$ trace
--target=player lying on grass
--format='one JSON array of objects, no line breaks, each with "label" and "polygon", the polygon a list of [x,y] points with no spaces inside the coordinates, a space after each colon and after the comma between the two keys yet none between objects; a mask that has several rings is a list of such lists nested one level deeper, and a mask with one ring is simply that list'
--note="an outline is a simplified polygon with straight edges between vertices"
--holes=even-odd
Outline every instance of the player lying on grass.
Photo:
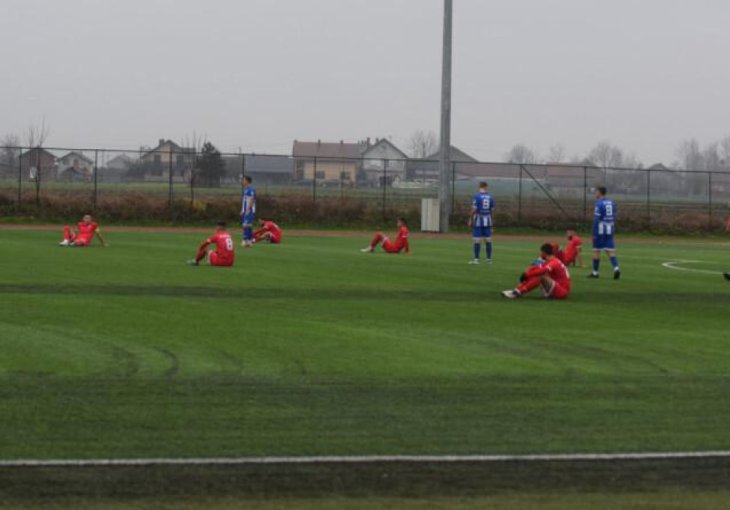
[{"label": "player lying on grass", "polygon": [[571,228],[566,231],[568,243],[565,250],[561,250],[557,242],[553,247],[555,256],[561,260],[566,266],[575,265],[573,266],[583,267],[581,255],[582,247],[582,239],[576,234],[575,230]]},{"label": "player lying on grass", "polygon": [[553,250],[553,245],[545,242],[540,249],[540,258],[538,262],[526,270],[520,277],[520,284],[517,288],[503,291],[502,294],[505,298],[512,299],[518,298],[541,286],[545,297],[559,300],[566,299],[570,293],[571,285],[570,276],[568,270],[561,260],[556,257]]},{"label": "player lying on grass", "polygon": [[397,222],[398,232],[397,236],[394,242],[382,233],[378,232],[374,237],[369,246],[361,250],[363,253],[372,253],[378,245],[382,243],[383,250],[391,254],[397,254],[404,250],[406,255],[410,255],[409,239],[408,241],[409,232],[405,218],[398,218]]},{"label": "player lying on grass", "polygon": [[76,231],[69,227],[68,225],[64,226],[63,239],[58,245],[68,247],[85,247],[90,245],[95,235],[105,248],[107,244],[101,235],[98,224],[93,222],[91,214],[85,214],[80,222],[78,222]]},{"label": "player lying on grass", "polygon": [[[198,266],[203,259],[207,256],[209,265],[220,267],[229,267],[234,264],[235,254],[233,241],[230,235],[227,231],[225,222],[219,222],[216,226],[215,234],[207,239],[200,245],[196,258],[188,261],[188,265]],[[205,251],[210,244],[215,244],[215,250]]]},{"label": "player lying on grass", "polygon": [[281,229],[277,224],[270,220],[261,219],[259,222],[260,228],[256,230],[253,234],[255,242],[267,241],[272,244],[277,244],[281,243],[283,233]]}]

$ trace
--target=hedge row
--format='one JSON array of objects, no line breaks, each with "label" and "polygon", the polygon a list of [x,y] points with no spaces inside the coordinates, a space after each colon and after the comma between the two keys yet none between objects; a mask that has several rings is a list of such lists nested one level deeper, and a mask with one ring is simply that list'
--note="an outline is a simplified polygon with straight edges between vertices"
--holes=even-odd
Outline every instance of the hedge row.
[{"label": "hedge row", "polygon": [[[0,213],[6,221],[63,223],[77,221],[84,213],[91,212],[102,222],[109,224],[168,224],[209,225],[221,220],[236,223],[239,217],[240,201],[235,197],[212,197],[193,201],[182,199],[174,201],[171,209],[167,198],[139,192],[129,192],[99,196],[95,209],[87,196],[58,192],[42,194],[38,203],[32,193],[23,196],[19,207],[15,194],[0,191]],[[259,195],[257,207],[259,217],[269,217],[286,226],[337,228],[391,228],[396,217],[405,216],[414,230],[420,228],[420,208],[418,203],[389,204],[384,210],[381,201],[355,198],[320,197],[314,206],[311,197],[299,195],[283,196]],[[707,210],[664,208],[648,211],[643,207],[626,204],[621,209],[620,232],[701,233],[721,230],[726,210],[715,210],[711,220]],[[552,204],[545,201],[523,201],[518,210],[517,201],[503,200],[495,212],[495,224],[501,227],[520,227],[547,230],[560,230],[572,225],[584,231],[590,223],[590,215],[583,217],[582,207],[565,208],[574,217],[568,218]],[[465,221],[468,216],[468,204],[458,201],[451,222],[453,229],[466,229]]]}]

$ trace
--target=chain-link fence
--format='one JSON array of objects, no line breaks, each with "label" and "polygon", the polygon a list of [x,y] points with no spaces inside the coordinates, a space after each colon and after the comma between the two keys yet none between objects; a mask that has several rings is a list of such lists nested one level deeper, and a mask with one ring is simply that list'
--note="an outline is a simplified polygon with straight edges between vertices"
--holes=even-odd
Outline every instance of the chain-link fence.
[{"label": "chain-link fence", "polygon": [[[48,219],[72,216],[88,210],[114,221],[147,221],[194,222],[238,215],[242,175],[252,176],[258,194],[261,214],[292,223],[345,225],[380,223],[402,214],[418,222],[421,199],[438,197],[439,161],[429,159],[358,157],[300,152],[293,155],[275,155],[219,153],[209,148],[184,148],[170,141],[162,141],[156,149],[136,150],[0,147],[0,206],[4,216],[31,216]],[[674,170],[662,167],[643,169],[605,168],[577,165],[534,165],[456,161],[451,166],[452,179],[451,202],[454,224],[467,220],[472,196],[481,181],[487,181],[497,203],[494,220],[500,226],[528,226],[557,228],[591,221],[594,187],[605,185],[618,204],[623,230],[716,230],[730,211],[730,172]]]}]

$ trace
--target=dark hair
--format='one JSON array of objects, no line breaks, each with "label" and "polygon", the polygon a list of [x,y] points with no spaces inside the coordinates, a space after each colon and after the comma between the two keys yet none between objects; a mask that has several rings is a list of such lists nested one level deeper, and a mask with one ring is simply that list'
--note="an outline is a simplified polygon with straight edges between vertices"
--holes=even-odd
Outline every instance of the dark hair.
[{"label": "dark hair", "polygon": [[252,178],[250,176],[246,175],[243,178],[243,180],[250,184],[251,182],[252,184]]},{"label": "dark hair", "polygon": [[607,192],[607,188],[604,186],[599,186],[598,188],[597,186],[597,191],[603,195],[606,195]]},{"label": "dark hair", "polygon": [[404,225],[407,226],[407,220],[403,217],[399,217],[398,220],[399,221]]},{"label": "dark hair", "polygon": [[481,188],[485,188],[489,186],[488,185],[486,181],[482,181],[479,183],[479,187]]},{"label": "dark hair", "polygon": [[550,243],[545,243],[540,247],[541,252],[547,255],[553,255],[554,253],[553,245]]},{"label": "dark hair", "polygon": [[573,225],[569,225],[566,227],[566,231],[575,231],[577,230],[575,226]]},{"label": "dark hair", "polygon": [[226,227],[226,222],[222,221],[218,221],[216,225],[217,227],[225,229]]}]

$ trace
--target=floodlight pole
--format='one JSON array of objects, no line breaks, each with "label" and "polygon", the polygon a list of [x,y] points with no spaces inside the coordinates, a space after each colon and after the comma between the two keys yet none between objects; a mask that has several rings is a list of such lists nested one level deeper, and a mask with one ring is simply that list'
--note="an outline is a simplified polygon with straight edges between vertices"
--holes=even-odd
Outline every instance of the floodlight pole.
[{"label": "floodlight pole", "polygon": [[441,110],[440,136],[439,183],[439,209],[440,213],[439,230],[444,233],[449,231],[450,205],[449,194],[450,190],[451,168],[450,154],[451,140],[450,130],[451,126],[451,85],[452,63],[452,0],[444,0],[443,50],[442,65]]}]

